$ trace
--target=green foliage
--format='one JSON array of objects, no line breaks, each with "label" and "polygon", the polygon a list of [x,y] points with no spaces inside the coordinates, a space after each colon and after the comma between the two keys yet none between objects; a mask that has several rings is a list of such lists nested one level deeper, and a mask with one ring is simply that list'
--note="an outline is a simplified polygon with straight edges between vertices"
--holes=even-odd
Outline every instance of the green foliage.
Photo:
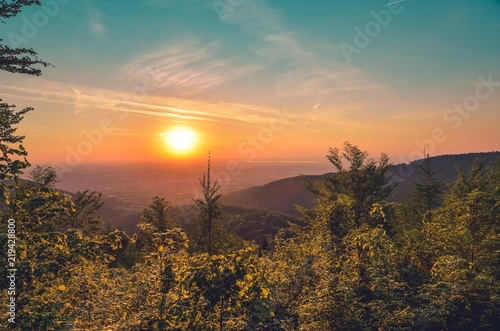
[{"label": "green foliage", "polygon": [[[273,310],[280,321],[291,320],[293,330],[413,330],[422,327],[431,330],[493,330],[499,322],[498,270],[499,265],[498,208],[500,204],[499,185],[499,161],[485,169],[478,160],[467,177],[462,172],[449,194],[440,199],[441,186],[433,180],[432,168],[426,167],[416,190],[420,190],[423,206],[408,214],[411,204],[394,207],[376,192],[388,192],[385,180],[377,178],[384,170],[375,171],[373,161],[369,171],[361,174],[367,155],[351,145],[346,145],[345,158],[352,163],[350,170],[345,170],[338,150],[331,150],[331,160],[338,171],[324,186],[308,187],[318,196],[318,206],[312,210],[300,210],[310,226],[287,240],[281,234],[276,237],[269,263],[270,269],[268,278],[271,288]],[[383,166],[388,161],[380,161],[379,166]],[[365,191],[374,193],[365,195],[359,193]]]},{"label": "green foliage", "polygon": [[[23,119],[26,113],[32,110],[32,108],[26,108],[17,112],[14,105],[10,105],[6,103],[0,103],[0,147],[2,154],[0,158],[0,180],[19,179],[23,169],[29,167],[29,163],[26,160],[27,152],[22,144],[24,140],[25,136],[16,135],[17,128],[16,127]],[[14,158],[22,158],[20,160]]]},{"label": "green foliage", "polygon": [[413,181],[413,198],[415,203],[413,207],[415,212],[418,214],[426,214],[428,223],[432,221],[432,210],[439,206],[440,206],[445,187],[444,184],[437,180],[435,171],[432,168],[430,158],[428,154],[423,161],[423,165],[418,165],[419,173],[418,181]]},{"label": "green foliage", "polygon": [[498,237],[500,209],[498,187],[493,186],[498,180],[498,163],[485,170],[481,161],[477,159],[467,178],[461,171],[458,179],[451,192],[446,198],[435,228],[438,235],[437,240],[447,239],[442,247],[444,253],[460,256],[470,263],[471,270],[481,272],[489,269],[496,255],[491,249],[497,245]]},{"label": "green foliage", "polygon": [[37,5],[40,6],[42,1],[38,0],[18,0],[10,1],[2,0],[0,3],[0,22],[4,23],[3,19],[7,19],[15,16],[22,11],[23,8],[27,6]]},{"label": "green foliage", "polygon": [[277,241],[269,280],[273,290],[273,297],[279,299],[273,304],[277,317],[293,316],[298,330],[368,330],[374,329],[385,330],[394,328],[402,330],[408,328],[409,322],[414,316],[405,305],[405,295],[406,287],[397,270],[397,254],[393,243],[384,230],[378,227],[372,229],[365,226],[351,231],[343,238],[342,246],[331,245],[328,232],[323,230],[325,226],[318,223],[308,232],[297,237]]},{"label": "green foliage", "polygon": [[[341,238],[353,227],[359,227],[363,224],[375,225],[384,223],[386,217],[378,217],[372,212],[375,205],[382,207],[386,205],[386,200],[396,185],[390,181],[389,170],[390,165],[388,155],[382,154],[378,162],[368,158],[367,153],[362,151],[357,147],[345,141],[344,146],[344,152],[330,148],[330,154],[326,157],[334,166],[337,172],[333,175],[326,178],[322,187],[308,186],[319,199],[320,213],[329,218],[330,229],[335,236]],[[349,168],[345,169],[343,161],[349,162]]]},{"label": "green foliage", "polygon": [[227,229],[229,229],[237,235],[247,241],[254,241],[262,247],[268,245],[280,229],[290,227],[289,223],[304,225],[306,224],[297,220],[287,215],[267,210],[248,209],[239,207],[229,206],[224,206],[222,212],[222,216]]},{"label": "green foliage", "polygon": [[[103,243],[99,238],[92,239],[84,236],[79,230],[72,230],[66,233],[42,231],[42,232],[24,231],[18,235],[17,244],[16,301],[17,307],[16,326],[21,330],[29,330],[41,328],[55,330],[66,330],[69,322],[73,316],[69,313],[68,302],[60,299],[65,297],[63,293],[66,289],[70,289],[69,285],[75,278],[76,272],[82,272],[83,277],[90,275],[96,265],[109,263],[110,257],[101,250]],[[2,244],[6,243],[2,239]]]},{"label": "green foliage", "polygon": [[156,195],[151,203],[148,208],[144,209],[139,226],[142,229],[149,229],[158,232],[163,233],[172,228],[176,226],[176,225],[170,214],[171,212],[172,206],[165,198],[161,198]]},{"label": "green foliage", "polygon": [[430,322],[434,329],[471,330],[492,330],[499,322],[498,317],[499,297],[498,293],[499,283],[499,258],[500,238],[498,234],[498,223],[500,199],[498,183],[499,169],[498,160],[486,169],[480,160],[476,160],[467,177],[459,168],[459,176],[450,193],[445,195],[442,207],[437,210],[432,222],[426,222],[422,228],[423,234],[423,245],[427,246],[427,258],[432,264],[430,271],[431,278],[418,288],[418,295],[421,318]]},{"label": "green foliage", "polygon": [[413,295],[417,295],[417,288],[430,280],[431,274],[431,270],[435,257],[435,251],[429,243],[435,235],[435,228],[433,224],[434,218],[442,204],[445,185],[436,179],[437,174],[432,167],[429,155],[426,155],[422,163],[417,165],[419,171],[417,179],[412,181],[412,191],[398,205],[396,209],[397,219],[393,226],[394,238],[400,250],[401,260],[400,268],[402,277],[409,285]]},{"label": "green foliage", "polygon": [[[319,204],[312,210],[300,209],[306,226],[293,225],[290,229],[281,229],[264,251],[225,233],[219,218],[221,213],[219,186],[210,182],[210,161],[207,173],[201,182],[205,198],[197,200],[201,223],[211,240],[202,242],[202,249],[191,249],[188,235],[174,224],[170,214],[171,206],[165,198],[155,197],[142,216],[140,229],[132,237],[119,230],[104,233],[96,228],[102,222],[96,211],[102,206],[101,193],[84,191],[72,197],[55,189],[58,174],[50,167],[35,167],[31,173],[31,181],[3,182],[4,212],[16,218],[16,326],[9,325],[6,319],[0,321],[0,328],[18,330],[186,330],[273,330],[278,331],[305,330],[494,330],[500,322],[500,242],[498,224],[500,200],[500,160],[486,167],[478,160],[466,176],[460,169],[458,179],[441,201],[430,167],[424,168],[422,178],[416,185],[423,203],[410,214],[409,209],[417,202],[412,195],[407,203],[396,204],[386,201],[392,189],[387,173],[388,159],[385,155],[377,163],[356,147],[346,143],[343,154],[333,149],[328,157],[338,172],[321,186],[308,186],[316,195]],[[0,276],[0,300],[7,300],[7,277],[5,269]],[[254,218],[284,225],[282,220],[262,211]],[[19,172],[8,166],[4,173],[12,179],[19,178]],[[0,246],[7,247],[7,233],[0,233]],[[243,221],[233,214],[227,224],[239,224]],[[7,257],[2,253],[0,264],[7,265]],[[350,163],[349,169],[344,168],[343,159]]]},{"label": "green foliage", "polygon": [[99,226],[103,222],[102,218],[98,214],[98,210],[103,206],[104,202],[101,200],[102,194],[98,192],[93,192],[89,193],[89,190],[77,192],[76,196],[73,200],[72,206],[69,212],[66,216],[66,223],[70,229],[81,229],[85,232],[92,233],[99,231]]},{"label": "green foliage", "polygon": [[224,254],[238,250],[243,247],[243,241],[233,233],[228,231],[226,226],[229,222],[223,223],[221,219],[222,217],[222,205],[219,200],[223,196],[219,193],[220,187],[217,180],[214,182],[211,181],[211,169],[210,152],[209,154],[207,171],[200,180],[203,197],[195,200],[194,201],[198,210],[197,219],[197,227],[193,234],[192,251],[197,252],[205,252],[209,255],[216,254]]},{"label": "green foliage", "polygon": [[37,165],[30,173],[30,179],[35,183],[40,186],[48,186],[53,187],[56,183],[61,182],[57,174],[56,169],[48,166],[43,166]]},{"label": "green foliage", "polygon": [[[10,203],[15,205],[15,210],[14,217],[23,221],[19,225],[20,231],[58,231],[67,228],[67,221],[68,215],[72,215],[76,211],[74,202],[70,196],[58,190],[53,187],[53,182],[40,177],[40,182],[33,182],[23,181],[17,188],[16,193],[17,199]],[[36,176],[37,167],[32,173],[32,177]],[[55,180],[58,180],[56,175]]]},{"label": "green foliage", "polygon": [[[23,119],[25,114],[33,109],[28,107],[19,111],[15,111],[15,106],[6,103],[2,103],[0,98],[0,164],[1,198],[0,202],[5,203],[9,208],[9,216],[13,216],[16,213],[18,200],[19,181],[24,169],[28,168],[30,165],[26,158],[27,152],[22,144],[24,140],[25,136],[16,135],[17,126]],[[6,179],[10,182],[5,182]]]},{"label": "green foliage", "polygon": [[269,291],[265,285],[264,274],[252,249],[248,248],[227,256],[218,255],[198,254],[190,257],[187,264],[185,262],[174,266],[172,274],[174,280],[166,293],[164,317],[158,324],[170,330],[189,330],[193,329],[206,330],[242,330],[249,327],[254,329],[272,316],[268,303]]},{"label": "green foliage", "polygon": [[[24,48],[12,48],[2,43],[3,39],[0,39],[0,70],[6,71],[12,73],[18,73],[38,76],[41,75],[41,71],[37,66],[49,67],[50,64],[39,59],[36,52],[32,49]],[[5,24],[5,20],[13,17],[20,13],[25,6],[42,5],[41,1],[37,0],[20,0],[8,1],[2,0],[0,3],[0,22]]]},{"label": "green foliage", "polygon": [[[221,224],[216,224],[221,215],[221,205],[219,201],[222,195],[219,192],[220,186],[216,180],[215,183],[211,183],[210,153],[209,153],[207,173],[203,175],[203,179],[200,179],[200,184],[202,188],[203,198],[194,201],[199,210],[199,235],[201,238],[205,238],[206,242],[201,244],[201,245],[206,247],[206,251],[210,256],[213,252],[214,244],[213,242],[214,232],[221,232],[219,231],[215,231],[221,229]],[[218,225],[219,229],[215,229]]]}]

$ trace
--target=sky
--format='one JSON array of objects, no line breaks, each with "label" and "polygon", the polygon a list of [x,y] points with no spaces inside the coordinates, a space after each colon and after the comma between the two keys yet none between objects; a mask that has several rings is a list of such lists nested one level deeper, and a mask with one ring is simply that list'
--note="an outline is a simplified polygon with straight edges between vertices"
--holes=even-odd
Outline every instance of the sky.
[{"label": "sky", "polygon": [[[212,158],[248,162],[261,162],[270,160],[314,162],[325,159],[329,147],[341,148],[344,141],[349,141],[376,157],[384,151],[396,163],[422,158],[424,152],[434,155],[500,150],[500,1],[444,0],[406,0],[397,2],[382,0],[291,1],[287,0],[135,0],[107,1],[45,0],[45,6],[28,8],[1,26],[0,37],[8,46],[33,48],[42,59],[53,64],[38,77],[0,72],[0,98],[21,108],[30,106],[36,109],[27,114],[18,132],[25,135],[30,162],[70,168],[83,164],[101,162],[153,162],[175,160],[205,159],[210,149]],[[175,153],[166,142],[169,131],[181,127],[192,132],[197,140],[187,153]]]}]

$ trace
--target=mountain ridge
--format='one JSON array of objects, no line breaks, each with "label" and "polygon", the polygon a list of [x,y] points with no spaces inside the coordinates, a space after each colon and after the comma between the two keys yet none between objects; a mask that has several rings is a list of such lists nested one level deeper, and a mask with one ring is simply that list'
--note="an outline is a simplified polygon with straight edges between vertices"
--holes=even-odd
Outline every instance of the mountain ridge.
[{"label": "mountain ridge", "polygon": [[[221,198],[221,203],[231,206],[236,206],[257,209],[265,209],[274,211],[295,217],[299,216],[294,205],[299,205],[306,208],[313,208],[315,201],[314,195],[305,188],[303,184],[305,180],[312,182],[320,180],[326,176],[332,175],[334,173],[327,173],[322,175],[304,175],[286,178],[259,186],[252,187],[227,194]],[[500,157],[500,152],[496,151],[493,152],[486,152],[459,154],[449,154],[430,157],[431,165],[436,173],[436,178],[441,181],[447,183],[451,183],[456,180],[458,175],[456,169],[458,165],[467,175],[475,159],[479,157],[484,161],[485,165],[489,164]],[[390,199],[396,201],[409,192],[411,188],[411,184],[418,176],[418,166],[423,162],[423,158],[407,164],[403,163],[392,165],[389,171],[394,181],[398,183]]]}]

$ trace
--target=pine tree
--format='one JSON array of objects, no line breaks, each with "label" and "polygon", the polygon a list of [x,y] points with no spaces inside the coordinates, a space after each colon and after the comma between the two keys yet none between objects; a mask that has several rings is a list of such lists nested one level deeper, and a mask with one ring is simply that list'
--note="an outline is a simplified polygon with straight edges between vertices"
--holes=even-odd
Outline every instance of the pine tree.
[{"label": "pine tree", "polygon": [[446,242],[453,245],[450,252],[459,252],[462,257],[468,261],[471,270],[475,271],[483,269],[491,263],[491,258],[494,254],[491,250],[494,242],[493,238],[497,238],[498,232],[498,219],[500,212],[499,196],[494,192],[498,192],[499,188],[495,186],[499,170],[497,162],[486,169],[482,160],[476,158],[467,178],[459,168],[459,176],[449,195],[446,197],[442,213],[442,222],[447,230],[442,234],[447,237]]},{"label": "pine tree", "polygon": [[211,168],[210,153],[209,151],[207,172],[200,181],[203,192],[203,199],[196,199],[195,202],[199,210],[200,231],[202,235],[206,237],[206,244],[207,252],[210,256],[213,252],[215,221],[221,218],[221,205],[219,201],[222,195],[219,192],[220,186],[217,180],[213,183],[211,181]]},{"label": "pine tree", "polygon": [[443,205],[436,214],[432,223],[426,224],[428,233],[433,234],[423,243],[432,250],[434,263],[431,270],[432,279],[419,289],[419,296],[424,304],[422,308],[425,320],[433,320],[436,329],[459,330],[493,330],[499,322],[499,259],[500,244],[498,226],[498,219],[500,215],[499,191],[500,163],[496,162],[487,167],[477,158],[467,176],[459,167],[459,175],[450,192],[445,195]]},{"label": "pine tree", "polygon": [[157,232],[164,233],[168,230],[174,228],[176,225],[172,218],[170,214],[172,209],[172,205],[165,198],[161,198],[156,196],[148,207],[149,208],[144,209],[143,213],[141,217],[141,224],[147,227],[152,227],[154,231],[159,231]]},{"label": "pine tree", "polygon": [[423,160],[423,164],[418,166],[419,172],[419,176],[417,181],[413,181],[414,195],[417,206],[424,210],[428,222],[432,222],[432,210],[439,206],[442,201],[442,196],[444,192],[445,185],[436,179],[436,173],[432,168],[429,154],[427,154]]},{"label": "pine tree", "polygon": [[[368,153],[362,150],[346,141],[343,152],[336,148],[330,148],[327,158],[334,166],[336,171],[333,175],[326,177],[322,185],[318,188],[311,184],[306,186],[318,199],[320,205],[319,210],[329,219],[328,224],[334,238],[341,239],[348,232],[365,224],[375,226],[384,223],[387,216],[386,199],[392,192],[396,184],[391,182],[389,171],[390,165],[388,155],[382,154],[378,162],[368,157]],[[344,160],[349,163],[349,167],[345,169]],[[323,213],[328,210],[328,215]]]}]

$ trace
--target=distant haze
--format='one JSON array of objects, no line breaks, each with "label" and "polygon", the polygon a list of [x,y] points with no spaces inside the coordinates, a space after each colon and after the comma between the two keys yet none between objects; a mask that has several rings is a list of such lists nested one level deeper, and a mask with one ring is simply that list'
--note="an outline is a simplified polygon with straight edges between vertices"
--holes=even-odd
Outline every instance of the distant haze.
[{"label": "distant haze", "polygon": [[[70,173],[63,174],[62,181],[56,186],[63,190],[74,192],[87,189],[99,191],[107,198],[114,198],[126,203],[130,207],[142,208],[148,205],[151,198],[157,195],[165,197],[174,204],[182,204],[189,203],[201,193],[199,180],[207,170],[207,164],[205,160],[198,162],[182,162],[139,164],[100,164],[80,166]],[[263,162],[239,163],[239,170],[231,175],[227,168],[231,161],[212,161],[212,179],[218,179],[221,186],[221,192],[225,194],[250,187],[261,185],[277,180],[302,174],[320,174],[330,171],[332,166],[324,159],[322,162],[307,161],[293,162],[277,162],[273,161]]]}]

